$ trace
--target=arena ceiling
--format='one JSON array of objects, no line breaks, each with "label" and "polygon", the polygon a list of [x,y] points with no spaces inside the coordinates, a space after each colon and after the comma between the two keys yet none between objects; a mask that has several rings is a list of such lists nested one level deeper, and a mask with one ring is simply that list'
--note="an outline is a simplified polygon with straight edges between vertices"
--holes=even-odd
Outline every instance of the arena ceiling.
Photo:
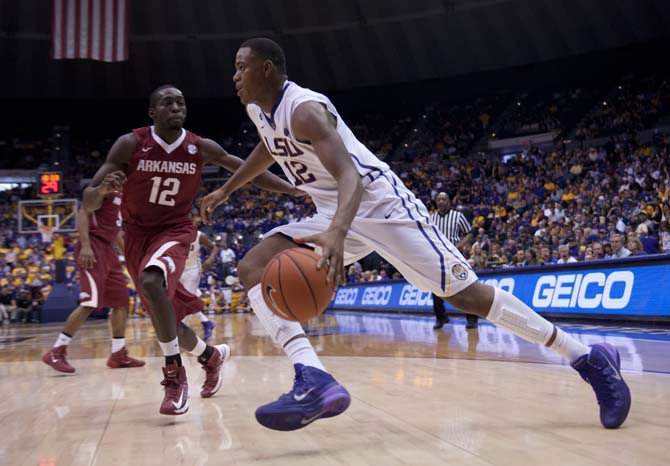
[{"label": "arena ceiling", "polygon": [[0,54],[3,65],[0,71],[0,96],[25,98],[126,98],[143,97],[158,84],[169,82],[179,85],[192,97],[233,96],[232,76],[234,55],[241,41],[252,36],[268,36],[280,42],[286,51],[290,78],[319,89],[338,89],[436,78],[537,62],[665,37],[670,29],[670,2],[666,0],[227,0],[130,0],[130,60],[119,65],[77,60],[56,61],[49,59],[51,3],[45,0],[0,0]]}]

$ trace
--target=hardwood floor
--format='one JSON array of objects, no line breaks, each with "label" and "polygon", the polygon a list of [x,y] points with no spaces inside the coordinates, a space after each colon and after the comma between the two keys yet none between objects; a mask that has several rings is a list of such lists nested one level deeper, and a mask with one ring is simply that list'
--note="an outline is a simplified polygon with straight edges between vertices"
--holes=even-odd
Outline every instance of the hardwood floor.
[{"label": "hardwood floor", "polygon": [[[667,465],[667,442],[670,437],[670,330],[593,325],[562,326],[588,344],[607,341],[619,347],[625,376],[633,395],[632,412],[621,430],[604,430],[598,420],[598,407],[590,387],[551,351],[525,342],[482,321],[477,331],[465,331],[463,319],[454,319],[440,331],[433,331],[431,318],[342,312],[324,315],[305,327],[327,368],[353,394],[351,408],[339,417],[319,421],[302,430],[285,433],[265,429],[254,420],[254,409],[290,390],[294,373],[289,362],[265,335],[259,321],[252,315],[217,316],[213,341],[230,344],[234,357],[224,366],[222,390],[212,399],[198,398],[204,374],[193,357],[184,356],[191,389],[191,407],[187,414],[173,418],[159,414],[163,360],[148,319],[130,320],[126,337],[130,355],[147,360],[144,368],[111,370],[104,365],[111,346],[107,321],[90,321],[77,333],[67,352],[78,373],[66,377],[40,362],[41,354],[53,345],[61,325],[15,325],[0,327],[0,390],[4,399],[0,414],[0,465],[23,466],[142,465],[442,465]],[[202,334],[198,320],[192,321],[194,328]]]}]

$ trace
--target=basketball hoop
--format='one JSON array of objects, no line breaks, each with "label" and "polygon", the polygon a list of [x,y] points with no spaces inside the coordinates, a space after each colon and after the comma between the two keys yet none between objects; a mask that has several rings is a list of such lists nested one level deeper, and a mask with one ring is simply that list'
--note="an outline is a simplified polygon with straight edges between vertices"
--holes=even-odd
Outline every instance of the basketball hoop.
[{"label": "basketball hoop", "polygon": [[53,236],[55,228],[56,227],[49,225],[42,224],[37,226],[42,238],[42,242],[47,243],[51,243],[52,241]]}]

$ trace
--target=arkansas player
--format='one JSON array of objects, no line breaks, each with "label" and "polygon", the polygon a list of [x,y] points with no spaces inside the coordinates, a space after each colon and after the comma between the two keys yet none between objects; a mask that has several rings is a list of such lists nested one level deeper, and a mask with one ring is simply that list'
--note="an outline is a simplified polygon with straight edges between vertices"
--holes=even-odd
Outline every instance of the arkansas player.
[{"label": "arkansas player", "polygon": [[[201,392],[201,397],[211,397],[221,386],[221,365],[231,356],[228,345],[209,346],[181,321],[187,315],[205,309],[202,301],[184,288],[180,281],[190,245],[196,239],[196,228],[190,220],[191,209],[201,183],[201,171],[204,164],[215,164],[233,172],[242,164],[242,160],[228,153],[213,140],[202,138],[182,128],[187,112],[184,95],[174,85],[165,85],[156,89],[150,96],[148,114],[155,125],[134,130],[118,138],[110,150],[105,161],[94,177],[91,186],[84,191],[84,207],[92,212],[101,206],[103,198],[110,192],[123,189],[124,200],[122,210],[125,233],[125,255],[129,272],[151,317],[165,360],[163,385],[165,393],[160,410],[160,414],[177,415],[185,413],[189,407],[188,385],[180,354],[180,346],[196,356],[207,373]],[[294,186],[266,171],[255,180],[255,184],[264,189],[290,194],[296,194]]]},{"label": "arkansas player", "polygon": [[66,358],[67,347],[75,334],[94,309],[112,307],[111,319],[112,333],[112,352],[107,362],[108,368],[143,367],[145,362],[129,357],[125,345],[125,332],[129,300],[129,295],[126,285],[126,279],[113,244],[118,237],[121,223],[120,211],[121,193],[111,192],[105,197],[101,206],[97,211],[90,213],[83,209],[79,211],[78,225],[79,239],[76,245],[75,253],[77,258],[80,280],[80,304],[69,316],[53,347],[42,356],[42,360],[57,371],[74,374],[75,368],[70,365]]}]

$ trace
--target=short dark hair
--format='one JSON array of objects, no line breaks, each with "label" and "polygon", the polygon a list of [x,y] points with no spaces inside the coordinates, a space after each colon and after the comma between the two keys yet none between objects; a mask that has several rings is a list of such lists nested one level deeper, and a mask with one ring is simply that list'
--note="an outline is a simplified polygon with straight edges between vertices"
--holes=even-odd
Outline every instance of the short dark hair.
[{"label": "short dark hair", "polygon": [[286,60],[285,55],[281,47],[273,40],[266,38],[258,37],[260,38],[253,38],[245,41],[239,48],[250,48],[255,53],[265,60],[269,60],[273,63],[280,73],[286,74]]},{"label": "short dark hair", "polygon": [[175,85],[169,84],[165,84],[160,86],[153,91],[150,96],[149,102],[149,106],[150,108],[154,108],[160,98],[160,93],[164,90],[170,88],[178,89]]}]

